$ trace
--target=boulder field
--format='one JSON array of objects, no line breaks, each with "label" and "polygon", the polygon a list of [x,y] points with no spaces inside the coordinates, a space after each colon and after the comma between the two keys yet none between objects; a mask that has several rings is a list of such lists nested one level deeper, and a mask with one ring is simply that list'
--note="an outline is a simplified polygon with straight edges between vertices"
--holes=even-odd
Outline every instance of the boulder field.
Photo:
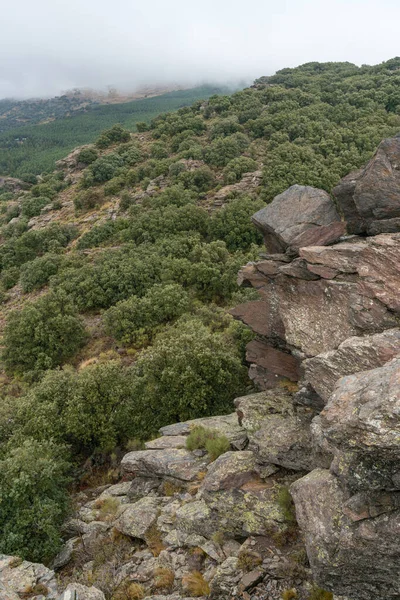
[{"label": "boulder field", "polygon": [[[384,140],[366,167],[345,177],[330,194],[307,186],[294,185],[253,216],[253,221],[263,234],[267,253],[240,270],[238,284],[255,288],[261,298],[238,306],[230,312],[254,330],[255,338],[247,347],[250,377],[258,391],[234,400],[235,413],[164,426],[158,438],[123,456],[119,483],[81,492],[76,499],[76,512],[64,526],[65,545],[50,569],[11,557],[0,556],[0,597],[5,600],[17,600],[23,597],[38,600],[104,600],[107,596],[122,600],[186,600],[193,597],[221,599],[272,600],[295,598],[302,600],[400,600],[400,137]],[[228,449],[213,461],[205,450],[187,450],[187,437],[199,425],[227,439]]]}]

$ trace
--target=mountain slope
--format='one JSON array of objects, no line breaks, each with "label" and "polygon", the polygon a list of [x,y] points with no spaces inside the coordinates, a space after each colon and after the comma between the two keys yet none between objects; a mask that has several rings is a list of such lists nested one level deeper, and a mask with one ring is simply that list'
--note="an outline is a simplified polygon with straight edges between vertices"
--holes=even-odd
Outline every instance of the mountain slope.
[{"label": "mountain slope", "polygon": [[[0,321],[4,344],[0,412],[0,467],[10,475],[0,489],[0,553],[18,553],[35,560],[49,560],[60,544],[60,525],[67,509],[66,494],[71,477],[76,486],[108,480],[108,469],[123,447],[133,447],[151,436],[160,425],[230,411],[233,398],[252,389],[244,365],[244,347],[251,334],[227,314],[228,308],[256,295],[250,290],[237,290],[236,278],[240,266],[257,258],[263,240],[250,223],[250,215],[293,183],[316,186],[330,191],[340,177],[368,160],[381,139],[400,130],[396,93],[400,80],[396,60],[374,67],[315,63],[281,72],[231,96],[216,96],[154,119],[136,135],[118,126],[104,132],[94,145],[77,151],[60,163],[58,172],[42,176],[29,190],[14,193],[3,189],[0,258],[2,297]],[[39,490],[31,459],[44,468],[46,476]],[[29,501],[34,498],[34,512],[18,491],[25,484]]]}]

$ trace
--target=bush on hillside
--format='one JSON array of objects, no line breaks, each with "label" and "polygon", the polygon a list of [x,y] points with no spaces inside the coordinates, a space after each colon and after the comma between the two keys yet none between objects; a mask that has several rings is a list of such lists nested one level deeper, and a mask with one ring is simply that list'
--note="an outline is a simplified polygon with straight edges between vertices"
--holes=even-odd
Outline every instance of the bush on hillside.
[{"label": "bush on hillside", "polygon": [[35,216],[40,215],[42,208],[50,203],[49,198],[44,196],[40,196],[38,197],[28,198],[24,199],[22,203],[21,212],[22,216],[29,219]]},{"label": "bush on hillside", "polygon": [[252,172],[257,169],[257,163],[253,159],[243,156],[238,158],[230,160],[224,170],[224,182],[227,184],[233,184],[241,180],[242,176],[246,173]]},{"label": "bush on hillside", "polygon": [[103,315],[106,331],[116,339],[126,344],[138,344],[142,345],[148,343],[161,326],[176,319],[189,310],[190,302],[188,294],[180,285],[174,284],[155,285],[141,298],[134,296],[125,301],[120,302],[111,308]]},{"label": "bush on hillside", "polygon": [[229,251],[232,252],[239,250],[248,250],[252,244],[261,245],[263,241],[262,236],[251,221],[251,216],[264,206],[264,202],[260,199],[255,200],[248,197],[241,197],[230,202],[222,209],[214,213],[211,219],[209,231],[212,239],[224,241]]},{"label": "bush on hillside", "polygon": [[39,257],[21,267],[20,281],[23,292],[27,293],[40,288],[47,284],[51,276],[57,273],[64,260],[62,256],[58,254],[47,253],[43,257]]},{"label": "bush on hillside", "polygon": [[81,163],[87,166],[94,162],[99,157],[98,153],[95,148],[88,147],[90,148],[85,148],[81,150],[78,154],[76,159],[78,164]]},{"label": "bush on hillside", "polygon": [[130,139],[130,133],[126,130],[119,124],[117,124],[102,133],[96,142],[96,146],[101,149],[105,149],[113,144],[118,143],[128,142]]},{"label": "bush on hillside", "polygon": [[2,357],[8,372],[15,373],[38,372],[56,367],[75,354],[85,341],[85,331],[75,309],[65,294],[52,292],[34,302],[26,305],[20,310],[13,310],[8,317],[3,337],[4,348]]},{"label": "bush on hillside", "polygon": [[137,380],[134,391],[137,412],[135,419],[140,435],[146,436],[165,424],[215,414],[222,414],[231,409],[232,400],[236,395],[244,392],[247,379],[246,369],[242,365],[233,342],[224,334],[213,333],[198,320],[193,319],[179,322],[157,337],[153,346],[142,353],[135,366]]},{"label": "bush on hillside", "polygon": [[58,551],[62,542],[60,529],[68,507],[66,487],[68,481],[66,475],[69,464],[65,461],[63,449],[51,441],[38,442],[28,438],[23,441],[22,445],[11,450],[0,462],[0,470],[2,474],[2,483],[0,487],[0,553],[19,556],[34,562],[48,562]]}]

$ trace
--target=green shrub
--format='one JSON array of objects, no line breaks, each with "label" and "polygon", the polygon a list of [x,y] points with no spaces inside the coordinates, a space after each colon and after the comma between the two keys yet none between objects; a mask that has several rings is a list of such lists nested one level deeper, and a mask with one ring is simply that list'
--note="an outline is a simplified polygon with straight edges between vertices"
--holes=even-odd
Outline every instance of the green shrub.
[{"label": "green shrub", "polygon": [[50,441],[40,442],[30,439],[25,439],[20,447],[12,449],[0,462],[0,468],[2,475],[2,483],[0,487],[0,553],[17,555],[34,562],[48,562],[58,551],[62,543],[60,528],[65,518],[68,505],[66,489],[68,464],[65,460],[63,449]]},{"label": "green shrub", "polygon": [[123,129],[122,125],[117,124],[102,133],[96,142],[96,146],[101,149],[107,148],[113,144],[117,143],[128,142],[130,139],[130,133]]},{"label": "green shrub", "polygon": [[41,257],[39,257],[21,267],[20,283],[24,293],[30,292],[36,289],[39,289],[48,283],[50,277],[56,274],[63,262],[63,257],[57,254],[48,253]]},{"label": "green shrub", "polygon": [[90,148],[85,148],[81,150],[77,156],[77,164],[81,163],[87,166],[94,162],[98,157],[98,153],[95,148],[94,148],[88,147]]},{"label": "green shrub", "polygon": [[63,293],[56,294],[52,292],[32,303],[26,305],[20,310],[14,310],[9,314],[4,333],[4,342],[3,358],[6,368],[10,372],[22,373],[31,371],[36,372],[56,367],[72,356],[83,344],[85,340],[84,328],[73,306]]},{"label": "green shrub", "polygon": [[191,171],[185,171],[180,174],[177,178],[178,182],[182,183],[185,188],[193,190],[197,192],[205,192],[213,188],[215,184],[215,177],[213,172],[206,166],[195,169],[196,170]]},{"label": "green shrub", "polygon": [[119,177],[115,177],[109,181],[104,185],[104,192],[105,196],[109,196],[116,195],[125,187],[126,181],[124,176],[117,176]]},{"label": "green shrub", "polygon": [[104,191],[100,189],[92,188],[84,191],[79,192],[77,196],[75,196],[74,201],[74,206],[77,211],[85,211],[93,209],[101,206],[105,202]]},{"label": "green shrub", "polygon": [[264,203],[260,199],[254,200],[247,197],[242,197],[233,200],[222,209],[214,213],[211,219],[209,230],[211,239],[224,241],[229,251],[233,252],[239,250],[248,250],[252,244],[261,245],[263,240],[261,234],[251,222],[251,216],[263,207]]},{"label": "green shrub", "polygon": [[211,142],[211,143],[206,149],[204,153],[205,161],[210,165],[218,167],[224,167],[233,159],[239,156],[246,149],[249,144],[249,140],[246,135],[240,133],[236,133],[223,138],[217,138]]},{"label": "green shrub", "polygon": [[50,203],[49,198],[44,196],[38,196],[40,197],[28,198],[23,200],[22,204],[22,208],[21,212],[22,216],[29,218],[40,215],[42,208]]},{"label": "green shrub", "polygon": [[18,237],[12,238],[3,244],[0,248],[0,264],[1,270],[14,266],[19,266],[49,251],[55,252],[56,247],[61,248],[67,246],[70,241],[76,237],[77,232],[75,226],[61,226],[57,224],[52,224],[44,229],[27,231]]},{"label": "green shrub", "polygon": [[86,182],[86,188],[93,184],[100,184],[110,180],[118,174],[118,169],[124,166],[124,159],[117,153],[114,152],[100,157],[89,166],[87,171],[93,177]]},{"label": "green shrub", "polygon": [[18,412],[15,418],[14,437],[18,442],[29,436],[39,441],[51,438],[61,444],[68,444],[74,454],[89,455],[96,450],[102,452],[111,451],[118,443],[123,445],[138,434],[133,417],[136,409],[135,396],[131,393],[135,386],[134,374],[118,361],[108,361],[89,365],[77,372],[70,367],[59,370],[48,370],[41,381],[30,389],[26,395],[19,399]]},{"label": "green shrub", "polygon": [[242,365],[232,340],[223,334],[212,333],[197,319],[179,322],[157,337],[153,346],[142,352],[135,366],[137,380],[133,393],[137,403],[135,419],[141,436],[146,436],[164,424],[214,414],[221,414],[230,409],[232,400],[236,395],[244,391],[247,378],[246,370]]},{"label": "green shrub", "polygon": [[230,448],[230,443],[226,436],[222,435],[223,436],[216,436],[215,438],[211,438],[206,441],[205,448],[209,456],[211,461],[215,460],[221,455],[228,451]]},{"label": "green shrub", "polygon": [[2,272],[0,278],[2,286],[5,290],[10,289],[16,285],[19,279],[20,275],[20,271],[18,267],[10,267]]},{"label": "green shrub", "polygon": [[225,435],[219,435],[217,431],[201,426],[195,426],[192,430],[186,440],[186,448],[192,451],[196,449],[205,449],[210,457],[211,461],[215,460],[230,449],[230,443]]},{"label": "green shrub", "polygon": [[242,176],[246,173],[255,171],[257,168],[257,163],[252,159],[247,157],[241,156],[241,157],[230,160],[224,170],[224,182],[227,184],[233,184],[241,180]]},{"label": "green shrub", "polygon": [[106,331],[118,340],[126,344],[146,344],[157,331],[161,325],[175,320],[188,310],[190,303],[188,295],[179,284],[168,284],[166,285],[155,285],[141,298],[134,296],[111,307],[104,315],[104,320]]}]

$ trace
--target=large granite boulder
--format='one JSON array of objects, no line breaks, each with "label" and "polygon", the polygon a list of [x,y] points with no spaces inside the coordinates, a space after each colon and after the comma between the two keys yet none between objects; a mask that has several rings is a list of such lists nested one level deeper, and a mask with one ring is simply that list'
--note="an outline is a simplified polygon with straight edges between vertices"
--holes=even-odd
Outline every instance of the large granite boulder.
[{"label": "large granite boulder", "polygon": [[351,337],[342,342],[337,349],[326,352],[304,361],[304,378],[326,403],[334,389],[336,383],[341,377],[362,371],[376,368],[382,366],[400,353],[400,330],[396,328],[387,330],[378,334],[360,337]]},{"label": "large granite boulder", "polygon": [[308,556],[314,577],[320,586],[341,595],[347,596],[353,600],[375,600],[382,598],[396,600],[400,599],[400,581],[399,574],[400,546],[398,542],[400,533],[400,510],[383,513],[373,518],[351,519],[345,507],[350,501],[348,492],[342,489],[337,478],[327,470],[318,469],[292,484],[291,492],[295,502],[297,520],[304,533]]},{"label": "large granite boulder", "polygon": [[133,451],[124,456],[121,462],[121,466],[123,471],[126,475],[147,477],[151,478],[160,477],[167,477],[181,481],[191,481],[196,479],[198,473],[205,465],[205,461],[195,456],[186,449],[170,448],[155,450]]},{"label": "large granite boulder", "polygon": [[341,221],[336,209],[335,205],[327,192],[308,186],[293,185],[284,192],[275,197],[271,203],[253,215],[252,219],[257,228],[263,233],[265,245],[268,251],[272,253],[285,252],[289,247],[297,250],[303,246],[316,245],[324,245],[336,242],[345,231],[345,224]]},{"label": "large granite boulder", "polygon": [[326,441],[334,448],[335,459],[331,468],[353,493],[363,490],[400,490],[400,359],[394,359],[382,367],[345,377],[339,381],[327,405],[320,415],[320,422],[322,434]]},{"label": "large granite boulder", "polygon": [[367,233],[373,235],[384,232],[400,231],[400,135],[382,141],[373,157],[364,168],[343,178],[333,191],[335,197],[344,214],[349,233]]},{"label": "large granite boulder", "polygon": [[249,440],[249,448],[254,454],[258,463],[263,464],[271,464],[294,470],[310,470],[315,466],[312,448],[310,424],[315,413],[309,407],[294,407],[292,399],[292,395],[284,389],[278,389],[253,394],[236,399],[235,403],[241,424],[246,429]]},{"label": "large granite boulder", "polygon": [[44,598],[47,600],[53,600],[58,597],[57,588],[57,581],[54,571],[49,569],[42,564],[23,561],[17,557],[0,555],[0,598],[6,600],[15,600],[23,597],[27,590],[38,590],[34,596]]}]

